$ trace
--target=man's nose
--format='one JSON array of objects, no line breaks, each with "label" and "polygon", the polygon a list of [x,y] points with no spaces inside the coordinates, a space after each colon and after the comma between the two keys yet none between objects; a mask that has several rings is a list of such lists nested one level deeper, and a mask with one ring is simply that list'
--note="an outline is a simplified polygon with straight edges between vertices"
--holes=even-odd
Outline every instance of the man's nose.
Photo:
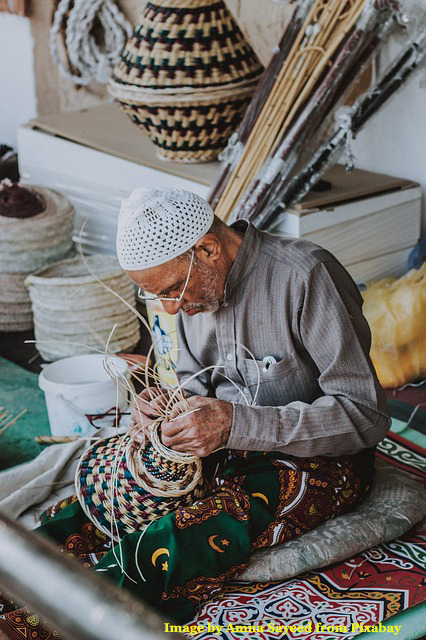
[{"label": "man's nose", "polygon": [[184,301],[183,300],[179,301],[172,301],[174,300],[167,301],[163,300],[162,303],[164,310],[168,313],[172,315],[174,315],[178,313],[178,312],[182,307],[184,303]]}]

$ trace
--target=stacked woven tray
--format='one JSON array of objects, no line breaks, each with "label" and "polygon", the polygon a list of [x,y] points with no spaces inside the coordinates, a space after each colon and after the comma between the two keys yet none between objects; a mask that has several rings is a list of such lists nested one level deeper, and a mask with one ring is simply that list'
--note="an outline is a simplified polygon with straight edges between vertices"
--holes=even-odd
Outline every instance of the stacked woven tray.
[{"label": "stacked woven tray", "polygon": [[117,540],[127,533],[144,530],[152,521],[173,511],[180,506],[189,506],[204,495],[204,483],[202,477],[202,468],[200,459],[190,455],[179,453],[167,448],[161,443],[159,431],[155,429],[151,440],[146,439],[144,446],[136,442],[128,436],[117,436],[97,442],[84,453],[78,465],[76,473],[76,492],[83,510],[92,522],[107,535]]},{"label": "stacked woven tray", "polygon": [[[96,351],[103,351],[108,343],[109,352],[131,351],[139,341],[140,329],[138,318],[126,304],[135,307],[135,289],[131,280],[120,267],[115,257],[103,255],[88,256],[84,262],[80,257],[55,263],[29,276],[26,281],[31,298],[37,347],[43,358],[50,361],[69,356]],[[115,292],[116,295],[99,283],[98,279]],[[113,333],[113,326],[117,325]],[[120,300],[117,295],[125,301]]]},{"label": "stacked woven tray", "polygon": [[254,52],[245,39],[222,0],[164,0],[147,4],[126,46],[109,85],[109,91],[120,103],[131,120],[146,131],[158,148],[158,155],[164,159],[185,162],[200,162],[214,159],[226,145],[227,140],[238,124],[253,93],[263,69]]},{"label": "stacked woven tray", "polygon": [[4,182],[0,187],[0,331],[24,331],[32,328],[33,322],[30,297],[24,283],[28,274],[47,264],[67,257],[74,254],[72,235],[75,210],[65,196],[49,189],[27,185],[22,187]]}]

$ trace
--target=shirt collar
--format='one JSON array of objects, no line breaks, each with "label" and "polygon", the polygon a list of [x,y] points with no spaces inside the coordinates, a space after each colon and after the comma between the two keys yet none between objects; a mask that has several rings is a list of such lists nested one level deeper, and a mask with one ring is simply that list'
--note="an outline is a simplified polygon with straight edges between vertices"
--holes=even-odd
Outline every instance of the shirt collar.
[{"label": "shirt collar", "polygon": [[262,242],[262,236],[260,231],[247,220],[238,220],[230,226],[233,230],[245,232],[235,260],[230,269],[225,283],[223,304],[228,302],[233,292],[247,277],[256,264],[259,255]]}]

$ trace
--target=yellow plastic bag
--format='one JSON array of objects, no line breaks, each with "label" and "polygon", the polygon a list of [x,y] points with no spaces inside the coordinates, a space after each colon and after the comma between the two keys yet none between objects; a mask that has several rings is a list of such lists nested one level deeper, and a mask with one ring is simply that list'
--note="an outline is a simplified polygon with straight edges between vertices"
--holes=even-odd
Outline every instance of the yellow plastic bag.
[{"label": "yellow plastic bag", "polygon": [[381,384],[387,388],[393,388],[425,377],[426,371],[426,261],[419,270],[413,269],[399,279],[387,278],[374,283],[363,293],[364,303],[363,310],[372,331],[372,345],[370,354]]}]

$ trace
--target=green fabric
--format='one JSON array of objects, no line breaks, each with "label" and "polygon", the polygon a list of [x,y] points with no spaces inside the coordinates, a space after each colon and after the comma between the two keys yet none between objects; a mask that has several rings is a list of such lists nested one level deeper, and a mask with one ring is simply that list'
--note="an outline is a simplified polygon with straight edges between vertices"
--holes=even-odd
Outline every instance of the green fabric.
[{"label": "green fabric", "polygon": [[[359,458],[328,458],[296,459],[289,456],[277,461],[276,454],[249,453],[231,456],[225,463],[218,480],[210,488],[205,497],[189,507],[178,507],[175,511],[151,523],[144,532],[128,533],[114,549],[101,554],[94,570],[153,606],[168,617],[179,623],[191,620],[200,604],[218,594],[226,581],[237,577],[247,565],[252,550],[289,540],[314,528],[326,519],[351,509],[365,495],[367,478],[372,475],[373,451]],[[102,549],[93,544],[95,533],[77,501],[70,505],[59,506],[45,516],[42,525],[37,531],[61,545],[64,552],[73,555],[77,549],[84,550],[90,564],[89,552],[97,553]],[[365,478],[359,479],[361,469]]]},{"label": "green fabric", "polygon": [[0,437],[0,471],[33,459],[40,454],[43,448],[34,441],[35,435],[50,435],[50,430],[43,390],[38,388],[38,375],[27,371],[3,358],[0,358],[0,405],[14,417],[24,409],[29,409],[16,423],[5,431]]},{"label": "green fabric", "polygon": [[425,638],[426,634],[426,602],[423,602],[383,621],[382,624],[387,627],[394,626],[399,626],[401,627],[397,635],[387,632],[365,632],[356,636],[357,640],[386,640],[392,637],[401,640],[415,640]]},{"label": "green fabric", "polygon": [[407,440],[423,448],[426,448],[426,436],[422,433],[408,426],[406,421],[400,420],[396,418],[392,418],[391,423],[391,431],[403,437]]},{"label": "green fabric", "polygon": [[426,416],[426,412],[424,406],[418,406],[417,408],[406,402],[401,401],[394,398],[388,398],[387,401],[390,415],[394,418],[402,422],[408,423],[410,420],[410,426],[414,429],[425,434]]}]

